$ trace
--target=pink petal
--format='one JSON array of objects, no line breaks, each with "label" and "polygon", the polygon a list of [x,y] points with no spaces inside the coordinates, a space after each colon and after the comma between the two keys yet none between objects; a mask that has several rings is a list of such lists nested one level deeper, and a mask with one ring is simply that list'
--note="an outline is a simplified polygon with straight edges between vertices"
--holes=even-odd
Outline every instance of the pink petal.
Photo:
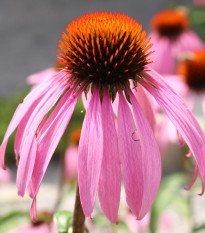
[{"label": "pink petal", "polygon": [[[159,150],[152,132],[151,128],[133,94],[134,93],[130,93],[136,124],[136,126],[129,107],[121,91],[119,94],[118,123],[119,127],[118,131],[119,145],[119,149],[121,157],[122,165],[123,178],[125,187],[127,203],[132,211],[137,217],[138,219],[142,219],[149,209],[153,201],[157,191],[160,182],[161,174],[161,160]],[[134,133],[136,134],[136,138],[132,138]]]},{"label": "pink petal", "polygon": [[59,84],[53,87],[44,95],[42,97],[38,103],[34,108],[31,108],[32,112],[29,109],[28,114],[26,114],[19,126],[20,126],[20,130],[17,133],[16,138],[17,136],[17,141],[15,149],[16,149],[16,155],[17,157],[21,146],[20,156],[20,160],[18,169],[17,174],[17,182],[18,194],[22,196],[24,195],[26,189],[32,174],[35,160],[36,156],[36,148],[35,143],[36,132],[42,120],[47,113],[54,105],[66,89],[68,86],[66,82],[66,85]]},{"label": "pink petal", "polygon": [[199,174],[199,170],[197,165],[195,162],[195,167],[193,179],[191,185],[188,187],[184,189],[188,191],[193,187],[193,186],[196,181],[197,178]]},{"label": "pink petal", "polygon": [[147,120],[144,115],[142,110],[131,90],[128,90],[130,97],[134,114],[139,137],[139,143],[141,147],[142,157],[143,179],[144,185],[143,192],[143,199],[141,209],[138,215],[141,220],[148,211],[151,206],[156,195],[157,191],[159,187],[161,176],[161,158],[158,146],[154,137],[153,132]]},{"label": "pink petal", "polygon": [[36,100],[24,116],[19,125],[18,128],[15,140],[15,147],[14,145],[16,157],[17,158],[20,152],[21,145],[24,145],[24,138],[29,134],[35,134],[40,124],[47,113],[53,106],[57,101],[66,89],[67,87],[68,89],[68,85],[64,80],[58,83],[54,82],[53,84],[48,91]]},{"label": "pink petal", "polygon": [[37,146],[36,140],[31,134],[31,136],[27,136],[25,139],[25,145],[22,150],[22,154],[18,168],[16,181],[18,190],[18,195],[23,196],[24,196],[24,194],[30,179],[32,174],[33,169],[36,156]]},{"label": "pink petal", "polygon": [[37,215],[36,202],[36,198],[34,198],[31,206],[30,213],[31,218],[34,223],[37,222]]},{"label": "pink petal", "polygon": [[75,94],[72,94],[76,87],[73,87],[67,91],[67,92],[61,99],[41,129],[37,138],[37,143],[38,145],[36,158],[32,176],[31,181],[30,195],[33,199],[36,196],[42,180],[48,165],[53,154],[72,116],[77,100],[83,89],[79,89]]},{"label": "pink petal", "polygon": [[40,98],[42,94],[46,92],[49,88],[53,86],[53,80],[58,79],[56,80],[68,79],[69,76],[63,72],[59,72],[58,74],[50,78],[48,82],[42,83],[45,85],[38,85],[38,88],[33,89],[25,98],[23,103],[18,106],[10,123],[7,130],[5,135],[1,146],[0,147],[0,165],[3,169],[5,167],[4,162],[4,160],[5,152],[8,140],[10,136],[14,131],[25,115],[30,108],[34,103],[36,100],[38,103],[38,98]]},{"label": "pink petal", "polygon": [[[140,80],[140,82],[154,97],[158,103],[162,108],[173,123],[189,147],[193,154],[196,160],[202,178],[203,186],[205,181],[205,144],[204,135],[199,125],[196,120],[192,114],[187,108],[181,99],[181,98],[176,95],[163,80],[160,75],[152,70],[148,72],[144,73],[145,80]],[[144,81],[147,80],[148,82]]]},{"label": "pink petal", "polygon": [[103,131],[101,111],[101,104],[99,94],[99,88],[96,88],[88,106],[84,120],[82,128],[81,136],[79,144],[79,154],[78,167],[79,177],[78,177],[80,197],[82,206],[85,216],[90,217],[93,210],[95,200],[98,186],[99,179],[101,171],[101,165],[103,153]]},{"label": "pink petal", "polygon": [[36,84],[40,84],[43,80],[44,81],[49,78],[56,74],[58,72],[53,68],[49,68],[47,69],[46,69],[40,72],[33,74],[29,75],[27,78],[27,80],[26,80],[28,84],[32,84],[32,85]]},{"label": "pink petal", "polygon": [[115,125],[114,117],[112,107],[109,96],[107,88],[104,92],[102,105],[102,109],[103,143],[103,158],[102,162],[100,178],[99,183],[99,200],[103,211],[106,216],[111,222],[116,223],[117,221],[119,204],[120,200],[121,178],[121,172],[119,156],[117,136]]},{"label": "pink petal", "polygon": [[126,194],[127,202],[133,213],[137,216],[142,204],[143,188],[143,171],[142,164],[141,147],[138,141],[133,140],[132,135],[136,131],[136,127],[133,119],[131,111],[122,93],[120,91],[119,95],[118,118],[118,140],[120,159],[121,157],[122,169],[123,178]]},{"label": "pink petal", "polygon": [[153,100],[149,93],[143,88],[139,85],[135,88],[133,90],[134,95],[135,93],[136,98],[138,101],[149,123],[152,128],[152,130],[155,130],[156,122],[155,118],[154,104]]}]

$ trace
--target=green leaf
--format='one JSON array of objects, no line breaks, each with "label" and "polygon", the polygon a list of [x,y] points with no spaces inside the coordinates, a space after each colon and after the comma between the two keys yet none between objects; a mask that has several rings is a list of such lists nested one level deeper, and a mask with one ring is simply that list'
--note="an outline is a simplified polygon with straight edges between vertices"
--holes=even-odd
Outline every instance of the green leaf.
[{"label": "green leaf", "polygon": [[13,212],[0,218],[0,231],[1,233],[5,233],[15,228],[28,223],[30,222],[30,217],[29,213],[25,212]]},{"label": "green leaf", "polygon": [[70,212],[65,210],[62,210],[55,213],[54,217],[54,221],[56,225],[58,232],[59,233],[68,233],[69,228],[72,227],[73,217],[73,213]]},{"label": "green leaf", "polygon": [[205,230],[205,225],[202,225],[202,226],[194,228],[192,232],[194,233],[197,232],[204,230]]}]

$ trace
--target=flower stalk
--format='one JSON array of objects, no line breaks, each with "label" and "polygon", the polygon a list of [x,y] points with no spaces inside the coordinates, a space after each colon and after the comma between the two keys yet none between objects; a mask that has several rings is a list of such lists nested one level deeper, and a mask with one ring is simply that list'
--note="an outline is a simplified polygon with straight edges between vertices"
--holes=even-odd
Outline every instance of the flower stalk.
[{"label": "flower stalk", "polygon": [[73,233],[83,233],[84,231],[85,215],[84,215],[80,199],[79,188],[78,184],[77,183],[76,197],[74,210],[73,219]]}]

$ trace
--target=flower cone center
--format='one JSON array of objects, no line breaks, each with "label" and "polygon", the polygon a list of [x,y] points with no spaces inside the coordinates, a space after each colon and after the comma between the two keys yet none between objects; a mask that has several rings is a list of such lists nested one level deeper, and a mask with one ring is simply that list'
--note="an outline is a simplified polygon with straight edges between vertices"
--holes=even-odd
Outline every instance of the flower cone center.
[{"label": "flower cone center", "polygon": [[112,85],[123,84],[126,80],[131,79],[136,77],[136,75],[143,71],[145,66],[151,62],[146,58],[149,54],[148,50],[151,46],[147,37],[146,39],[146,32],[141,32],[141,26],[132,18],[124,14],[116,14],[104,12],[98,13],[97,12],[84,15],[71,22],[66,29],[67,33],[62,33],[62,37],[63,41],[60,41],[59,46],[60,48],[58,61],[63,64],[70,73],[81,81],[86,81],[87,83],[105,85],[103,84]]}]

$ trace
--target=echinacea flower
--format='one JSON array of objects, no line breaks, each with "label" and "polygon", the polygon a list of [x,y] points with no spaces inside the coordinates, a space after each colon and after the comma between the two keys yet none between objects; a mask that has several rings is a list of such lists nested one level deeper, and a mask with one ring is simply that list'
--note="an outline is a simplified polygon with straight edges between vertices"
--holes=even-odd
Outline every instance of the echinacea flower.
[{"label": "echinacea flower", "polygon": [[167,10],[163,10],[154,15],[151,21],[151,28],[152,30],[150,34],[151,40],[153,44],[152,48],[155,52],[150,55],[150,59],[155,62],[151,64],[151,67],[161,74],[175,74],[177,66],[177,59],[180,54],[184,52],[191,51],[197,49],[203,48],[204,44],[201,40],[189,27],[190,23],[188,18],[183,11],[172,9]]},{"label": "echinacea flower", "polygon": [[[58,61],[65,65],[64,69],[48,79],[35,86],[33,90],[28,94],[23,103],[19,105],[11,121],[0,148],[0,165],[5,168],[4,157],[7,141],[18,125],[14,148],[18,166],[17,177],[17,187],[19,196],[24,196],[27,189],[33,201],[31,209],[31,218],[36,221],[36,197],[42,180],[50,160],[71,118],[78,98],[83,92],[87,93],[91,89],[92,96],[86,111],[79,142],[78,167],[78,180],[81,203],[85,216],[90,217],[92,213],[97,193],[103,212],[111,222],[116,223],[120,199],[121,179],[121,169],[125,188],[127,202],[132,212],[138,219],[142,219],[148,211],[153,202],[159,186],[161,177],[161,159],[158,147],[151,126],[150,106],[148,95],[152,95],[156,100],[176,127],[193,153],[201,175],[203,187],[205,180],[205,142],[203,133],[196,120],[183,102],[163,80],[160,75],[148,67],[151,46],[145,32],[141,31],[142,27],[132,18],[124,14],[120,14],[103,12],[87,14],[71,22],[66,29],[66,33],[62,33],[62,40],[59,45],[60,49]],[[117,111],[118,129],[116,130],[112,105],[117,94],[119,98]],[[47,114],[57,102],[57,104],[47,118]]]},{"label": "echinacea flower", "polygon": [[182,79],[186,85],[186,86],[189,90],[186,96],[187,98],[188,94],[192,96],[192,101],[191,105],[193,109],[196,103],[198,95],[202,96],[202,108],[205,116],[205,47],[204,49],[198,50],[184,54],[182,59],[178,66],[178,72],[182,77]]}]

